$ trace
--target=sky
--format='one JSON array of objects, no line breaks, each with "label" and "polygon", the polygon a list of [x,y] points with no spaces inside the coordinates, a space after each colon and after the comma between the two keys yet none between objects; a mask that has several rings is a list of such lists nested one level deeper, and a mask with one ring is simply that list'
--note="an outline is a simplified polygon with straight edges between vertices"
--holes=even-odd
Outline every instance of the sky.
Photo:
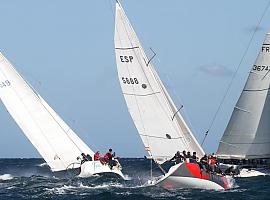
[{"label": "sky", "polygon": [[[119,85],[116,68],[114,49],[114,0],[80,0],[76,1],[66,0],[23,0],[0,0],[1,9],[0,16],[0,51],[12,62],[15,67],[49,104],[93,150],[104,152],[109,148],[113,148],[120,157],[142,157],[146,154],[136,129],[129,114]],[[207,0],[191,0],[187,1],[179,0],[122,0],[122,5],[148,55],[151,56],[150,47],[158,54],[152,62],[177,106],[184,105],[183,114],[198,141],[201,142],[206,131],[209,127],[226,90],[245,51],[256,26],[269,0],[252,1],[248,0],[229,0],[225,1]],[[249,49],[236,75],[228,94],[225,99],[203,147],[209,153],[216,151],[220,139],[228,122],[234,106],[246,81],[248,73],[254,63],[265,34],[270,26],[270,8],[266,13],[253,39]],[[25,158],[40,157],[35,149],[15,123],[6,110],[0,102],[0,126],[0,158]]]}]

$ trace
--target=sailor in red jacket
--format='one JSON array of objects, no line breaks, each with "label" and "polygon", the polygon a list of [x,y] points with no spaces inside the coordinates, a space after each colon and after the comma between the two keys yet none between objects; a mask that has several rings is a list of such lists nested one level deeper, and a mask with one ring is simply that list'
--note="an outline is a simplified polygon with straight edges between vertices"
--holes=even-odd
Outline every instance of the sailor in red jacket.
[{"label": "sailor in red jacket", "polygon": [[215,171],[216,157],[214,154],[214,153],[210,156],[209,163],[209,164],[213,173]]},{"label": "sailor in red jacket", "polygon": [[100,160],[100,152],[98,150],[94,155],[94,161]]},{"label": "sailor in red jacket", "polygon": [[110,150],[104,155],[104,159],[107,164],[108,162],[108,164],[110,167],[111,170],[113,167],[114,166],[117,164],[115,160],[112,159],[115,157],[115,153],[112,153],[112,149],[108,149]]}]

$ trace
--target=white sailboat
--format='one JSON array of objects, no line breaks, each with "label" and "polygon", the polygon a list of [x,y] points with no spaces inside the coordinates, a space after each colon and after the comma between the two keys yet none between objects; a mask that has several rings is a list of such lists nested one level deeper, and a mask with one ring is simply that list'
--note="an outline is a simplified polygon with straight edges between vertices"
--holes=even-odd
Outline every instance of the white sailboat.
[{"label": "white sailboat", "polygon": [[[146,56],[137,36],[118,0],[116,1],[115,24],[115,46],[116,60],[120,85],[130,113],[144,145],[145,149],[157,164],[162,164],[171,159],[176,152],[185,150],[192,152],[196,152],[199,157],[203,156],[204,152],[185,122],[179,111],[174,104],[153,66]],[[190,163],[184,162],[173,166],[164,176],[153,183],[168,189],[181,188],[224,189],[232,187],[233,180],[229,177],[201,172],[197,163]]]},{"label": "white sailboat", "polygon": [[108,165],[104,165],[99,161],[87,161],[82,164],[77,158],[83,153],[87,155],[88,154],[93,158],[94,153],[72,130],[32,87],[25,81],[6,58],[0,53],[0,97],[3,103],[10,114],[26,136],[34,146],[47,163],[53,172],[64,172],[69,169],[79,169],[79,177],[88,177],[97,174],[102,174],[107,173],[116,175],[124,178],[122,173],[120,164],[111,170]]},{"label": "white sailboat", "polygon": [[229,122],[221,139],[220,142],[217,153],[219,157],[224,159],[225,163],[230,161],[234,162],[237,166],[241,167],[239,177],[246,177],[270,174],[269,162],[270,156],[270,125],[269,121],[270,117],[270,102],[269,97],[270,77],[269,73],[270,67],[270,35],[269,31],[266,35],[265,39],[254,65],[253,65],[243,90],[234,109]]}]

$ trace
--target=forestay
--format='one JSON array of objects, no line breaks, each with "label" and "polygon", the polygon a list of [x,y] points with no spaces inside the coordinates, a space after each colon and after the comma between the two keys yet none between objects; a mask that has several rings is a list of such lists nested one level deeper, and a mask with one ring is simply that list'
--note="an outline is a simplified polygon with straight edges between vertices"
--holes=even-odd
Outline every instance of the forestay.
[{"label": "forestay", "polygon": [[198,156],[202,156],[204,152],[196,140],[172,101],[154,68],[147,58],[141,45],[132,27],[119,2],[117,1],[116,5],[115,30],[115,44],[116,60],[120,85],[130,113],[137,129],[148,153],[153,157],[156,162],[162,163],[173,157],[176,152],[186,150],[186,151],[197,152]]},{"label": "forestay", "polygon": [[30,85],[26,83],[26,82],[13,67],[5,57],[0,52],[0,97],[8,111],[30,141],[49,165],[52,171],[58,171],[65,170],[71,163],[78,163],[77,158],[82,152],[93,156],[93,152],[71,129],[41,97],[38,93],[34,91]]},{"label": "forestay", "polygon": [[270,111],[269,90],[270,78],[269,74],[270,66],[270,35],[268,32],[255,63],[250,72],[247,81],[239,99],[235,107],[229,122],[219,145],[217,153],[220,157],[229,158],[238,158],[240,159],[245,158],[249,159],[258,158],[270,158]]}]

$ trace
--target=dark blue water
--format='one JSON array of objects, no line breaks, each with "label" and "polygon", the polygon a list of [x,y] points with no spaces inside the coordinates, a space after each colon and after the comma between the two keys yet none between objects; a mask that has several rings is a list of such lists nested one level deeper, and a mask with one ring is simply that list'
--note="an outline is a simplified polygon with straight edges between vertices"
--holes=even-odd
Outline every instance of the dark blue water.
[{"label": "dark blue water", "polygon": [[[121,159],[121,163],[123,167],[123,172],[129,176],[131,180],[127,181],[102,177],[94,177],[85,179],[68,177],[60,178],[55,178],[47,166],[43,164],[45,160],[39,159],[0,159],[0,199],[70,199],[92,199],[96,200],[103,199],[132,199],[136,200],[165,199],[226,199],[270,199],[270,177],[258,177],[241,179],[237,179],[238,188],[226,191],[215,191],[197,190],[183,189],[172,191],[168,191],[161,188],[145,184],[150,177],[150,161],[143,159]],[[158,175],[158,170],[154,170],[154,174]]]}]

